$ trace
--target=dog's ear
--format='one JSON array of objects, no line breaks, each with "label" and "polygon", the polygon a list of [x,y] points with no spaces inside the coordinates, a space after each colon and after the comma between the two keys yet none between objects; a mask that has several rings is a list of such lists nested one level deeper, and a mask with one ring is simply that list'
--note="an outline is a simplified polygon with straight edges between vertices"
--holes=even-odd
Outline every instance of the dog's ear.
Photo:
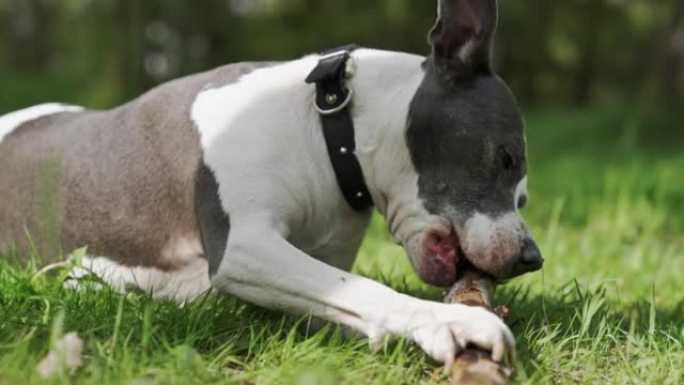
[{"label": "dog's ear", "polygon": [[490,66],[492,46],[497,23],[497,0],[439,0],[438,7],[438,19],[429,36],[429,40],[433,50],[433,60],[439,72],[451,79],[465,78],[481,72],[486,73],[491,72]]}]

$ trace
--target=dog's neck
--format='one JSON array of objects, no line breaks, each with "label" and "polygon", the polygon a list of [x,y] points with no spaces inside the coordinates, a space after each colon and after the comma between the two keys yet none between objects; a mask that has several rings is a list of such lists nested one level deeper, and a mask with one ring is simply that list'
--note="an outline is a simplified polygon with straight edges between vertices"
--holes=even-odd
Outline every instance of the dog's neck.
[{"label": "dog's neck", "polygon": [[353,53],[355,71],[349,85],[355,92],[353,112],[356,133],[357,155],[362,166],[368,187],[379,210],[386,215],[392,209],[388,208],[387,195],[401,199],[401,195],[407,195],[405,199],[415,199],[417,191],[407,191],[407,186],[415,186],[415,175],[406,143],[406,130],[410,104],[424,76],[422,65],[424,57],[402,53],[362,49]]},{"label": "dog's neck", "polygon": [[[213,89],[207,89],[198,95],[192,107],[192,119],[200,131],[205,157],[210,163],[221,164],[220,172],[241,174],[245,170],[232,170],[233,164],[244,164],[242,160],[231,161],[232,157],[251,156],[248,148],[258,142],[261,150],[270,149],[279,164],[274,166],[272,158],[261,156],[269,168],[282,167],[282,175],[299,173],[297,177],[310,191],[335,180],[334,175],[327,175],[329,168],[323,161],[327,156],[317,114],[313,106],[314,88],[303,80],[318,63],[319,56],[313,55],[301,59],[256,70],[244,76],[237,82]],[[346,85],[355,91],[352,109],[358,157],[370,192],[378,209],[385,214],[392,214],[387,197],[417,200],[417,179],[406,144],[406,131],[409,106],[423,78],[422,64],[424,57],[394,52],[360,49],[353,52],[354,75]],[[329,196],[329,192],[317,191],[318,197]],[[295,158],[286,156],[292,152],[301,154]],[[327,210],[330,205],[318,201]]]}]

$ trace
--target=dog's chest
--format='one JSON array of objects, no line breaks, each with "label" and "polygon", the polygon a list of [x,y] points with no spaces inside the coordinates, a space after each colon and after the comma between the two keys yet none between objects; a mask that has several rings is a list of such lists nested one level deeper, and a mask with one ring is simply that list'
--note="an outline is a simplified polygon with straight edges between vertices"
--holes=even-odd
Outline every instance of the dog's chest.
[{"label": "dog's chest", "polygon": [[341,207],[328,213],[309,219],[300,227],[290,234],[289,241],[299,249],[330,265],[346,270],[350,270],[354,262],[370,218],[370,213],[350,213],[348,207]]}]

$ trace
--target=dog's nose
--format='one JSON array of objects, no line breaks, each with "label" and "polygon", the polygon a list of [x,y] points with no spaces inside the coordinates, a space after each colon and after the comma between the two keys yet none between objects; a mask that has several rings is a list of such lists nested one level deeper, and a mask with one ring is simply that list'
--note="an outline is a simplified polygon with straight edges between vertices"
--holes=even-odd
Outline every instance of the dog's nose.
[{"label": "dog's nose", "polygon": [[540,250],[535,242],[530,238],[526,238],[523,243],[523,246],[519,257],[514,268],[515,275],[521,275],[530,272],[536,271],[542,268],[544,261]]}]

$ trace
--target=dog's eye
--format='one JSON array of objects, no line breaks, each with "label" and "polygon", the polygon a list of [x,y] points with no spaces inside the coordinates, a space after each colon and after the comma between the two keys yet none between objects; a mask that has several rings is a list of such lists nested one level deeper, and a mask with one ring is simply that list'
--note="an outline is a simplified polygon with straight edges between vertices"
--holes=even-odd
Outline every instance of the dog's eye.
[{"label": "dog's eye", "polygon": [[516,166],[516,162],[512,155],[511,155],[505,147],[500,147],[498,150],[498,157],[501,163],[502,167],[506,170],[511,170],[515,168]]},{"label": "dog's eye", "polygon": [[518,204],[518,209],[522,209],[526,207],[528,202],[528,197],[525,195],[521,195],[518,199],[517,206]]}]

